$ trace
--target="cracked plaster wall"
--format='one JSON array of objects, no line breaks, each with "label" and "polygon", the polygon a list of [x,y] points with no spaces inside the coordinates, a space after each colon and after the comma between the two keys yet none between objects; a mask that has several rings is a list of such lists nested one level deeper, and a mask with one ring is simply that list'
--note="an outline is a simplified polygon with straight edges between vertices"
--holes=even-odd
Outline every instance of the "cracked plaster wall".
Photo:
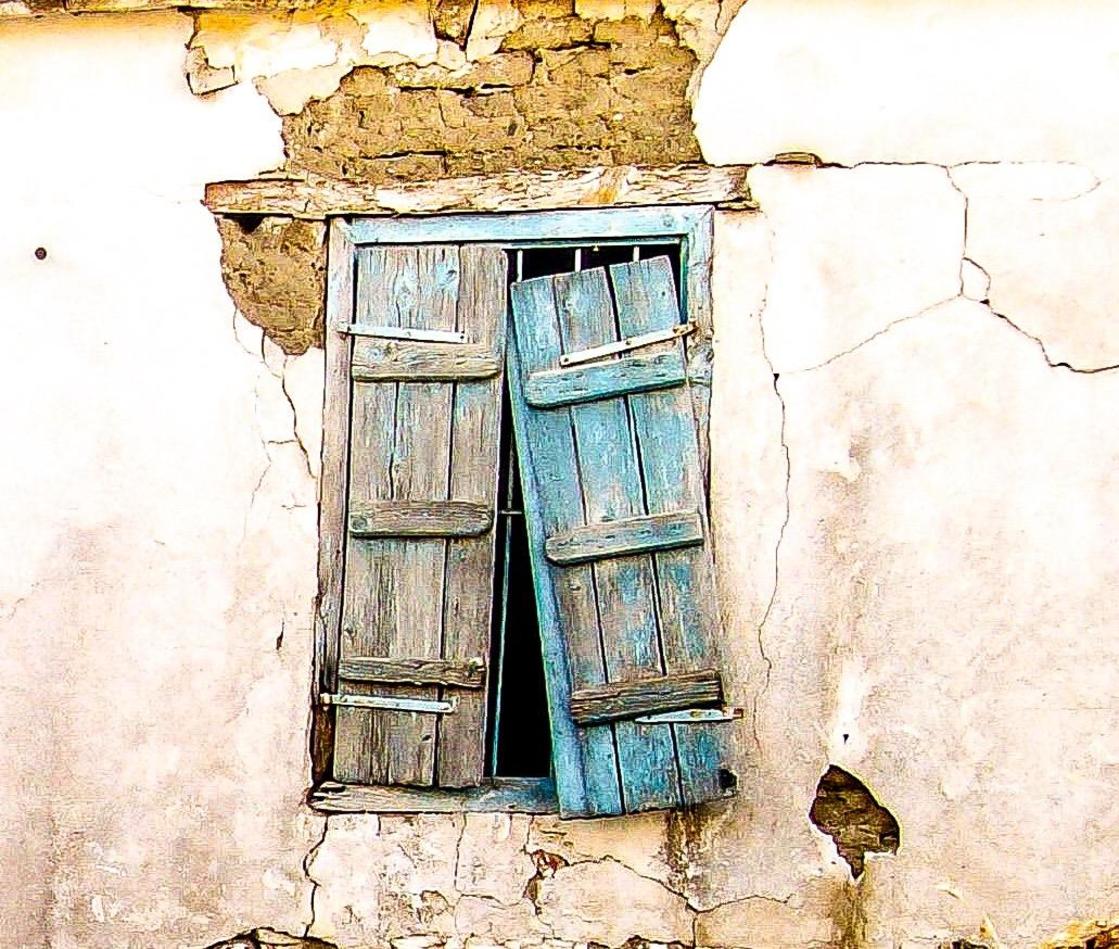
[{"label": "cracked plaster wall", "polygon": [[[1113,532],[1118,439],[1108,421],[1117,396],[1107,248],[1114,243],[1108,136],[1080,135],[1083,105],[1032,100],[1027,147],[1013,109],[1039,69],[1011,42],[984,50],[1005,58],[980,97],[923,49],[970,42],[1005,4],[938,5],[904,22],[878,3],[828,10],[750,0],[706,75],[697,104],[699,146],[719,161],[768,161],[776,152],[814,150],[828,167],[758,165],[749,176],[762,212],[717,215],[714,285],[716,332],[712,430],[714,518],[733,693],[750,712],[736,731],[741,796],[696,814],[579,822],[501,815],[315,818],[303,808],[322,358],[273,340],[237,314],[221,282],[219,238],[198,200],[203,181],[259,174],[283,162],[279,118],[248,82],[193,99],[180,75],[192,22],[178,15],[0,24],[4,128],[33,147],[4,150],[3,303],[9,346],[1,353],[9,458],[0,470],[5,522],[1,601],[6,695],[0,709],[9,784],[0,910],[8,943],[21,946],[198,946],[262,925],[351,947],[618,946],[632,941],[707,946],[999,945],[1086,944],[1089,920],[1116,916],[1116,675]],[[859,883],[807,813],[829,762],[860,778],[902,826],[897,854],[869,854]],[[1021,8],[1030,31],[1071,37],[1071,83],[1114,80],[1107,28],[1037,2]],[[869,84],[880,98],[908,89],[904,117],[864,96],[827,97]],[[779,110],[738,108],[755,89],[778,90]],[[807,91],[834,108],[804,118]],[[941,83],[917,94],[929,72]]]}]

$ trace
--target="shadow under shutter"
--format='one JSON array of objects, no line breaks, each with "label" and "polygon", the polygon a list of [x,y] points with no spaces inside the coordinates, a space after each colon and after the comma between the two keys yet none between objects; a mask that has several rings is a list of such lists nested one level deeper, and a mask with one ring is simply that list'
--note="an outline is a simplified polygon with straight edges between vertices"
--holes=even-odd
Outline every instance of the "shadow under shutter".
[{"label": "shadow under shutter", "polygon": [[[603,815],[684,806],[723,796],[729,791],[723,728],[688,711],[717,706],[723,698],[716,648],[718,619],[704,489],[675,288],[666,258],[604,268],[516,282],[511,287],[514,339],[510,347],[513,403],[545,656],[560,809],[563,816]],[[595,354],[594,349],[627,340],[621,353]]]},{"label": "shadow under shutter", "polygon": [[477,785],[482,781],[494,558],[494,515],[499,444],[506,294],[506,259],[502,250],[480,245],[368,246],[357,249],[354,323],[351,327],[351,403],[344,573],[336,692],[329,699],[336,707],[333,776],[343,782],[456,788]]}]

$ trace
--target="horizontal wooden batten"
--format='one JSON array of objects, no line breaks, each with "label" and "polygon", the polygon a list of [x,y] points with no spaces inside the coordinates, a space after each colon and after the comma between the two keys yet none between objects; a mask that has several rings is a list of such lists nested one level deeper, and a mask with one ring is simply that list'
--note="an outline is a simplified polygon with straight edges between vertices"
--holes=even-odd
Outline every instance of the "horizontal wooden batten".
[{"label": "horizontal wooden batten", "polygon": [[570,706],[572,720],[580,727],[666,712],[708,704],[716,704],[722,701],[722,687],[719,673],[714,670],[704,670],[654,678],[586,687],[572,692]]},{"label": "horizontal wooden batten", "polygon": [[272,215],[314,219],[353,214],[374,215],[450,213],[468,211],[532,211],[569,208],[659,206],[688,203],[711,204],[737,208],[756,208],[747,183],[747,166],[716,166],[689,164],[659,167],[633,166],[596,167],[584,170],[548,170],[532,173],[521,171],[488,176],[474,176],[386,186],[319,176],[300,178],[268,178],[207,184],[204,201],[211,211],[225,214]]},{"label": "horizontal wooden batten", "polygon": [[525,398],[529,405],[539,408],[551,408],[665,388],[684,383],[686,376],[686,368],[681,352],[675,351],[667,353],[633,355],[608,362],[532,373],[525,382]]},{"label": "horizontal wooden batten", "polygon": [[379,502],[368,502],[353,506],[349,514],[348,523],[350,534],[357,538],[398,537],[468,537],[481,535],[492,529],[493,511],[488,505],[474,502],[447,500],[395,500]]},{"label": "horizontal wooden batten", "polygon": [[502,360],[485,345],[465,343],[452,346],[420,341],[404,340],[387,342],[363,336],[355,341],[351,372],[352,380],[360,382],[411,381],[459,381],[491,378],[501,372]]},{"label": "horizontal wooden batten", "polygon": [[480,660],[459,661],[446,659],[420,658],[353,657],[339,660],[338,674],[341,679],[354,682],[426,685],[439,685],[470,689],[481,689],[485,681],[485,664]]},{"label": "horizontal wooden batten", "polygon": [[495,778],[478,787],[462,789],[450,788],[424,789],[420,788],[338,784],[327,781],[311,792],[309,802],[314,809],[329,813],[437,813],[472,812],[555,813],[558,809],[554,781],[546,778]]},{"label": "horizontal wooden batten", "polygon": [[695,510],[646,515],[589,525],[547,538],[544,552],[549,561],[560,565],[574,565],[611,557],[617,557],[702,544],[704,539],[702,520]]}]

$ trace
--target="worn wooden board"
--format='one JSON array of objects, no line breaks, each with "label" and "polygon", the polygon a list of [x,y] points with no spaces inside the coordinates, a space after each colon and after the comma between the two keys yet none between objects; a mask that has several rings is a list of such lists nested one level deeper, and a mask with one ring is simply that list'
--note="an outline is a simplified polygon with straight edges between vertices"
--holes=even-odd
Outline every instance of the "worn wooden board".
[{"label": "worn wooden board", "polygon": [[309,803],[315,810],[326,813],[409,813],[510,812],[544,814],[557,812],[555,784],[548,778],[504,778],[491,780],[480,786],[463,790],[343,785],[335,782],[324,782],[311,793]]},{"label": "worn wooden board", "polygon": [[460,381],[492,378],[500,373],[503,362],[501,355],[489,345],[476,343],[448,344],[414,341],[387,341],[375,338],[361,338],[355,344],[351,373],[355,381]]},{"label": "worn wooden board", "polygon": [[[649,513],[674,511],[684,507],[694,508],[706,522],[705,482],[691,399],[685,388],[633,395],[628,399],[641,452],[642,473]],[[718,666],[718,643],[721,639],[711,545],[705,545],[659,552],[654,557],[658,578],[659,613],[666,672],[673,675]],[[611,267],[611,276],[622,332],[628,335],[649,332],[680,321],[671,268],[665,257]],[[725,731],[717,725],[676,726],[675,731],[684,803],[692,804],[724,795],[717,772],[726,760]],[[682,341],[662,343],[659,348],[682,351]]]},{"label": "worn wooden board", "polygon": [[747,182],[748,167],[693,164],[662,167],[621,166],[572,171],[558,170],[510,173],[394,185],[373,184],[314,176],[303,178],[270,178],[212,183],[206,186],[204,203],[214,212],[230,214],[265,214],[317,219],[347,214],[429,214],[452,211],[517,211],[569,208],[645,206],[657,207],[684,203],[729,205],[737,208],[754,207]]},{"label": "worn wooden board", "polygon": [[[496,507],[500,444],[503,375],[497,374],[483,380],[455,383],[453,397],[449,497],[471,499],[490,511],[490,527],[478,536],[448,540],[442,650],[446,658],[489,657],[493,590],[494,543],[493,514]],[[506,328],[507,259],[500,247],[469,245],[459,249],[460,277],[456,310],[456,329],[493,353],[503,354]],[[481,782],[484,770],[487,701],[484,692],[459,693],[456,713],[440,720],[436,780],[441,787],[465,787]]]},{"label": "worn wooden board", "polygon": [[[685,366],[681,352],[664,353],[641,353],[599,363],[547,370],[532,374],[526,381],[525,390],[528,403],[537,408],[556,407],[679,385],[686,377]],[[601,319],[613,319],[612,313],[596,315]]]},{"label": "worn wooden board", "polygon": [[486,678],[486,664],[481,656],[469,660],[437,659],[415,659],[384,657],[352,657],[339,661],[338,677],[349,682],[372,682],[423,685],[445,685],[468,689],[480,689],[484,687]]},{"label": "worn wooden board", "polygon": [[368,502],[351,504],[348,516],[348,530],[356,538],[416,536],[437,537],[452,537],[475,536],[489,532],[493,525],[493,506],[485,503],[453,500],[438,501],[430,500],[398,500]]},{"label": "worn wooden board", "polygon": [[684,511],[639,516],[592,524],[547,539],[545,546],[547,557],[551,562],[563,565],[693,545],[703,543],[703,526],[698,511]]},{"label": "worn wooden board", "polygon": [[579,725],[594,724],[719,703],[722,699],[721,677],[716,670],[703,670],[696,672],[676,674],[626,682],[614,682],[573,691],[571,699],[572,718]]}]

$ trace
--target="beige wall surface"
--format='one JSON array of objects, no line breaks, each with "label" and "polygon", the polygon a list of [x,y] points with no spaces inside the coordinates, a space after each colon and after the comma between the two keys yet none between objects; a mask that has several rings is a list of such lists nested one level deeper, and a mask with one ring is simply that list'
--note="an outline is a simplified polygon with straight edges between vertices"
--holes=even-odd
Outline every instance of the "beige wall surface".
[{"label": "beige wall surface", "polygon": [[[222,281],[219,233],[200,200],[205,182],[251,177],[282,165],[281,112],[333,91],[345,70],[314,35],[280,25],[213,42],[213,66],[240,65],[243,81],[197,98],[183,76],[192,19],[175,14],[0,21],[0,327],[0,429],[5,447],[0,468],[0,729],[5,780],[0,781],[0,945],[18,947],[201,947],[260,926],[347,947],[620,946],[630,940],[718,947],[1037,945],[1067,926],[1084,933],[1118,916],[1119,657],[1115,551],[1119,342],[1114,325],[1114,96],[1119,80],[1119,16],[1102,3],[821,3],[750,0],[736,16],[693,92],[698,141],[708,161],[747,163],[758,211],[721,212],[716,222],[712,499],[732,695],[748,712],[736,729],[740,797],[695,813],[569,822],[516,815],[318,817],[305,808],[322,377],[321,349],[290,357],[236,312]],[[870,856],[859,882],[807,814],[829,763],[858,775],[901,825],[898,853]],[[400,4],[364,4],[362,54],[431,63],[439,44]],[[717,44],[719,6],[664,4],[704,56]],[[519,25],[513,4],[485,1],[478,10],[489,37]],[[772,162],[782,152],[814,152],[821,166]]]}]

